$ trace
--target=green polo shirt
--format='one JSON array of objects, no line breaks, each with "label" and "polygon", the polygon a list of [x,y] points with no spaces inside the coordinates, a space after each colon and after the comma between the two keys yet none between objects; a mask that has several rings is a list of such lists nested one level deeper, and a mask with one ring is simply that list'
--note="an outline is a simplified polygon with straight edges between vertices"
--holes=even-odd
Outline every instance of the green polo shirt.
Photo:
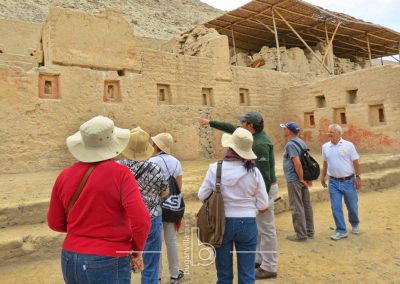
[{"label": "green polo shirt", "polygon": [[[253,142],[252,151],[257,155],[256,164],[257,168],[259,169],[262,175],[268,192],[270,188],[271,184],[276,182],[274,152],[273,145],[270,139],[264,131],[262,131],[257,133],[253,134]],[[211,127],[231,134],[240,126],[236,126],[232,124],[226,122],[214,121],[210,121],[209,123]]]}]

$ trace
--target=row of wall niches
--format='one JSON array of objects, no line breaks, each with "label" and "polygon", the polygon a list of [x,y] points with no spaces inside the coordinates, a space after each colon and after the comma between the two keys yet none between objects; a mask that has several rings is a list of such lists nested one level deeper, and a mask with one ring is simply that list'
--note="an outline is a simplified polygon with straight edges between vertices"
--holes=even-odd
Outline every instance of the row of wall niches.
[{"label": "row of wall niches", "polygon": [[[39,98],[46,99],[61,99],[60,93],[59,75],[49,74],[39,74]],[[120,82],[119,80],[105,80],[104,85],[103,102],[121,102],[122,100]],[[166,84],[157,84],[157,101],[159,105],[172,105],[172,95],[170,85]],[[214,107],[214,96],[212,88],[202,88],[201,95],[201,105]],[[249,90],[244,88],[239,88],[239,104],[242,106],[250,106],[250,99]]]},{"label": "row of wall niches", "polygon": [[[346,91],[346,103],[349,104],[355,104],[357,103],[358,95],[358,89],[352,89]],[[326,107],[326,99],[324,95],[318,95],[320,96],[315,96],[316,106],[318,108],[322,108]]]},{"label": "row of wall niches", "polygon": [[[368,115],[369,125],[374,126],[385,125],[386,121],[385,117],[384,104],[374,104],[367,107],[369,108]],[[333,108],[333,122],[341,125],[346,126],[348,122],[346,114],[346,108]],[[304,112],[304,124],[305,128],[316,128],[316,121],[315,117],[314,112]]]}]

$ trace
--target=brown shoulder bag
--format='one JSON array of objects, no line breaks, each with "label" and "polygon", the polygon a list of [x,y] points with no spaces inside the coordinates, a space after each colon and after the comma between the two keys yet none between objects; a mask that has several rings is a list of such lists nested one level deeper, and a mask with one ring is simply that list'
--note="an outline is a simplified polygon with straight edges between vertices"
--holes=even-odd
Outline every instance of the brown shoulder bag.
[{"label": "brown shoulder bag", "polygon": [[221,171],[223,161],[219,161],[217,167],[216,181],[215,188],[211,195],[205,200],[197,215],[198,238],[204,244],[212,246],[216,248],[222,245],[225,228],[225,218],[224,203],[223,198],[221,194]]}]

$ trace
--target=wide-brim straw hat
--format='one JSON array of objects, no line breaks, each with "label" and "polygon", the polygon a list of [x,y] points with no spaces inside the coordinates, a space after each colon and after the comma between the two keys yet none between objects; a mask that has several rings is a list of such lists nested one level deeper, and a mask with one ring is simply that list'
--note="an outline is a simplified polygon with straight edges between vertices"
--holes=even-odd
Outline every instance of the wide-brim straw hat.
[{"label": "wide-brim straw hat", "polygon": [[122,153],[126,157],[131,160],[140,161],[149,159],[152,155],[154,151],[153,146],[149,143],[150,135],[139,127],[138,127],[131,130],[130,139],[128,145]]},{"label": "wide-brim straw hat", "polygon": [[123,129],[114,126],[114,122],[109,118],[102,116],[96,116],[81,125],[79,131],[67,138],[66,141],[67,146],[71,154],[78,160],[84,162],[97,162],[113,158],[119,155],[127,146],[130,138],[130,133],[129,129]]},{"label": "wide-brim straw hat", "polygon": [[253,141],[253,137],[251,133],[247,130],[239,127],[234,131],[232,135],[225,133],[222,135],[221,142],[223,147],[228,147],[232,149],[241,157],[246,160],[252,160],[258,158],[252,150]]},{"label": "wide-brim straw hat", "polygon": [[171,134],[169,133],[165,133],[159,133],[158,135],[151,137],[152,140],[157,147],[162,151],[168,154],[172,153],[171,152],[171,148],[173,143],[173,138]]}]

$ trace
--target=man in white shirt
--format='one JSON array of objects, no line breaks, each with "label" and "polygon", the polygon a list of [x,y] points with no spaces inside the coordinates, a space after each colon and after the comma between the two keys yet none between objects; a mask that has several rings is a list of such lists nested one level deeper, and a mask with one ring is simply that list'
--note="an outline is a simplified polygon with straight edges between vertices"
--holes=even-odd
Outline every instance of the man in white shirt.
[{"label": "man in white shirt", "polygon": [[327,174],[329,177],[329,191],[332,211],[336,226],[336,233],[330,238],[333,240],[339,240],[347,237],[347,233],[342,206],[342,199],[344,198],[346,206],[348,210],[349,221],[352,227],[351,232],[357,236],[360,232],[359,228],[358,205],[358,195],[357,190],[361,188],[361,184],[359,160],[359,156],[353,144],[346,140],[342,139],[343,130],[338,124],[331,124],[328,128],[328,135],[330,142],[325,143],[322,147],[322,152],[323,166],[321,178],[321,183],[323,187],[327,188],[326,179]]}]

